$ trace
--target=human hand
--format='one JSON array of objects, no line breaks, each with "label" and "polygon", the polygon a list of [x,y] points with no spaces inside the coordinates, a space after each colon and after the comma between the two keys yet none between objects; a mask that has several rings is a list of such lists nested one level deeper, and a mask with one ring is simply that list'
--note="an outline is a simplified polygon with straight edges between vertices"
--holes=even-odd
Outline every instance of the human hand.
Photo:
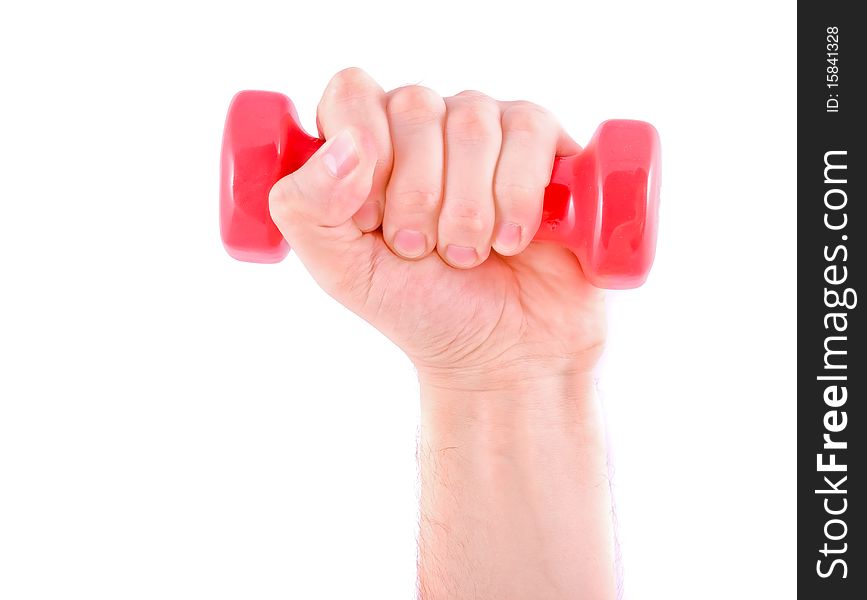
[{"label": "human hand", "polygon": [[554,156],[576,154],[580,149],[549,112],[528,102],[500,102],[474,91],[443,98],[423,86],[406,86],[387,93],[360,69],[346,69],[330,80],[318,108],[317,124],[327,143],[299,170],[281,179],[269,194],[272,219],[316,280],[327,292],[391,338],[414,361],[422,381],[434,386],[480,389],[510,385],[511,378],[529,379],[568,371],[589,372],[595,364],[604,339],[602,292],[586,282],[575,254],[561,246],[531,242],[541,221],[543,194],[550,177]]},{"label": "human hand", "polygon": [[595,404],[590,374],[604,341],[602,292],[587,283],[575,254],[561,246],[531,242],[541,222],[543,199],[555,156],[574,154],[580,150],[548,112],[528,102],[498,102],[475,91],[444,98],[421,86],[408,86],[386,93],[362,71],[348,68],[332,78],[319,105],[317,125],[326,142],[298,171],[281,179],[270,191],[272,220],[320,285],[332,296],[377,327],[406,352],[417,367],[421,384],[419,590],[420,598],[613,598],[615,594],[613,530],[604,438]]}]

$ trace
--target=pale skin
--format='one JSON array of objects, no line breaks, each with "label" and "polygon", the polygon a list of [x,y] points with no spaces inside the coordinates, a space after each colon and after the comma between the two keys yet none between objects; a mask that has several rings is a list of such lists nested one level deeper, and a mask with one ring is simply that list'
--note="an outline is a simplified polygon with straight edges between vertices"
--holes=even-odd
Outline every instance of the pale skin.
[{"label": "pale skin", "polygon": [[474,91],[444,98],[422,86],[406,86],[387,92],[360,69],[346,69],[330,80],[318,108],[317,125],[328,142],[298,171],[277,182],[270,195],[271,216],[295,252],[324,290],[393,340],[416,365],[421,389],[419,595],[424,600],[509,600],[612,599],[616,597],[614,538],[604,435],[593,390],[593,371],[605,339],[602,292],[587,283],[575,254],[561,246],[530,242],[540,224],[544,188],[548,184],[554,157],[581,151],[549,112],[529,102],[500,102]]}]

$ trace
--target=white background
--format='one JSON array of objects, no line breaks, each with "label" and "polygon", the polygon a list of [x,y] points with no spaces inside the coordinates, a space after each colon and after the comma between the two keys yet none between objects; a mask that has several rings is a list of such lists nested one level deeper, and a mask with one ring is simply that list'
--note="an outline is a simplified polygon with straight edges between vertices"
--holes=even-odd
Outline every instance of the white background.
[{"label": "white background", "polygon": [[610,294],[610,339],[599,382],[615,452],[615,484],[628,599],[794,598],[795,484],[795,3],[732,1],[721,7],[692,2],[317,2],[16,2],[0,8],[0,265],[0,599],[412,598],[415,578],[417,389],[411,364],[389,342],[318,290],[294,256],[278,267],[235,263],[222,252],[217,227],[218,157],[224,111],[234,91],[250,87],[289,93],[310,131],[319,95],[333,72],[350,65],[363,67],[387,88],[420,82],[448,95],[470,87],[504,99],[527,98],[552,109],[579,142],[586,142],[600,120],[619,116],[649,120],[657,126],[663,143],[663,199],[657,264],[643,289]]}]

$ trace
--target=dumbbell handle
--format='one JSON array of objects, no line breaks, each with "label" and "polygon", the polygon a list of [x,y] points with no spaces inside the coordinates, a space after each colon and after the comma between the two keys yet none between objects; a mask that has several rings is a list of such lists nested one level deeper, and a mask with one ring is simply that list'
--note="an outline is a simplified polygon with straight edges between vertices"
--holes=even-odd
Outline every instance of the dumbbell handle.
[{"label": "dumbbell handle", "polygon": [[[642,284],[654,258],[659,187],[659,140],[655,129],[648,122],[611,119],[602,123],[587,146],[578,154],[554,159],[550,183],[545,190],[541,224],[533,240],[558,243],[575,251],[589,281],[598,287],[631,288]],[[289,248],[268,214],[268,196],[271,186],[284,176],[300,168],[323,144],[324,140],[309,136],[300,128],[294,106],[286,96],[268,92],[240,92],[232,101],[224,132],[221,171],[221,229],[225,249],[236,259],[252,262],[269,263],[281,261]]]}]

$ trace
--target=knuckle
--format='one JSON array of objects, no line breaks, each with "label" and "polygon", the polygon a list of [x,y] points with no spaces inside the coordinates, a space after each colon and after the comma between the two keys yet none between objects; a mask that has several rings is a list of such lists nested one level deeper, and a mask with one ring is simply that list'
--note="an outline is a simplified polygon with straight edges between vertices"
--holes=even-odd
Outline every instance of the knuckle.
[{"label": "knuckle", "polygon": [[428,88],[421,86],[406,86],[393,92],[387,104],[387,111],[390,116],[399,120],[402,124],[415,125],[421,125],[440,120],[445,112],[445,106],[441,97]]},{"label": "knuckle", "polygon": [[439,203],[440,199],[440,194],[438,190],[410,189],[411,190],[389,191],[387,202],[396,204],[402,211],[417,212],[423,212],[435,209]]},{"label": "knuckle", "polygon": [[[375,172],[385,179],[392,167],[393,161],[393,152],[390,145],[385,148],[380,150],[375,163]],[[376,189],[381,189],[380,184],[379,184]]]},{"label": "knuckle", "polygon": [[334,102],[343,103],[365,98],[377,92],[379,87],[370,77],[367,73],[356,67],[351,67],[342,70],[335,74],[330,81],[327,87],[325,97]]},{"label": "knuckle", "polygon": [[532,135],[537,135],[549,132],[553,129],[554,123],[552,115],[545,109],[537,105],[527,102],[521,102],[512,105],[505,109],[502,119],[503,127],[504,131],[526,133]]},{"label": "knuckle", "polygon": [[530,184],[508,181],[504,182],[496,182],[494,192],[499,204],[511,207],[521,206],[525,206],[541,202],[544,192],[544,188]]},{"label": "knuckle", "polygon": [[272,220],[278,223],[286,221],[291,211],[292,204],[291,199],[292,195],[288,189],[295,185],[291,177],[280,181],[271,188],[269,192],[269,209]]},{"label": "knuckle", "polygon": [[458,97],[468,99],[487,100],[491,99],[485,94],[479,91],[475,90],[464,90],[455,95]]},{"label": "knuckle", "polygon": [[474,204],[463,202],[456,202],[448,211],[446,217],[447,228],[451,230],[457,230],[475,236],[485,233],[491,226],[491,215],[486,211],[482,210],[480,206]]},{"label": "knuckle", "polygon": [[499,135],[499,123],[491,106],[481,103],[460,103],[449,111],[447,119],[447,135],[453,139],[463,143],[478,143]]}]

